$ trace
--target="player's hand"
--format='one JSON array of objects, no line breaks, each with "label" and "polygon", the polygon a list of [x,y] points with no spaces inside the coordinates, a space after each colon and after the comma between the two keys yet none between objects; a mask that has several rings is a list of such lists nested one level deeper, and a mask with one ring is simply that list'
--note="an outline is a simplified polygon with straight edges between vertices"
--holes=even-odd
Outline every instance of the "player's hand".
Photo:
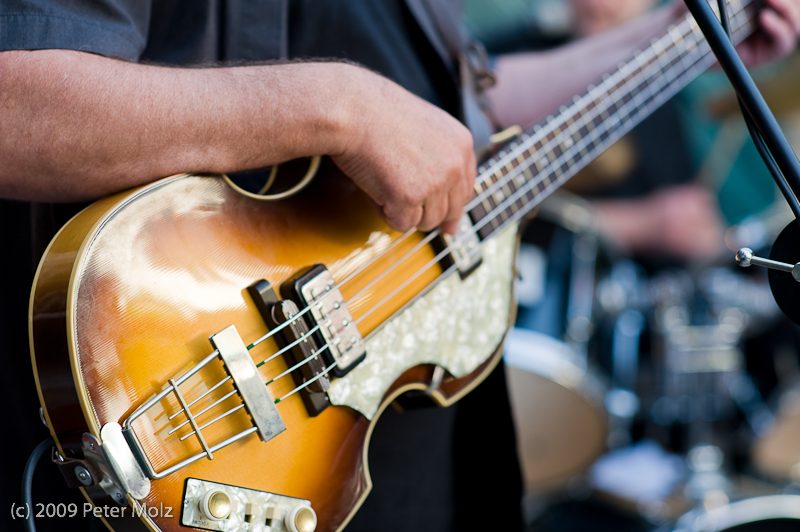
[{"label": "player's hand", "polygon": [[659,229],[654,236],[655,248],[668,254],[688,260],[702,260],[715,258],[723,248],[723,226],[722,217],[715,199],[707,189],[690,184],[666,188],[656,192],[647,199],[648,211],[652,212],[658,221],[656,225]]},{"label": "player's hand", "polygon": [[644,198],[594,201],[598,217],[598,229],[605,238],[626,252],[654,254],[686,261],[703,261],[715,258],[723,249],[723,220],[715,198],[705,189],[696,185],[689,184],[665,187]]},{"label": "player's hand", "polygon": [[763,4],[758,15],[758,30],[736,48],[744,63],[748,66],[756,66],[785,57],[795,49],[800,32],[800,0],[763,0]]},{"label": "player's hand", "polygon": [[455,232],[466,202],[471,198],[476,174],[476,165],[471,134],[464,126],[449,114],[417,97],[388,80],[361,68],[353,67],[352,85],[353,89],[345,141],[338,153],[331,154],[334,161],[375,203],[382,217],[392,228],[402,231],[415,227],[426,232],[440,226],[445,232]]}]

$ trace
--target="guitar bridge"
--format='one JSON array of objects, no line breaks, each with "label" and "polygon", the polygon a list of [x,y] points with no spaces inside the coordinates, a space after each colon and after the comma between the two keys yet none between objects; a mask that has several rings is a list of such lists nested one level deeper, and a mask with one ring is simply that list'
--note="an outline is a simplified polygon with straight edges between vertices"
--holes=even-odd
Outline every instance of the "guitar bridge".
[{"label": "guitar bridge", "polygon": [[[279,414],[275,403],[260,378],[256,367],[235,327],[232,325],[209,338],[216,350],[179,377],[171,379],[163,390],[141,406],[125,420],[122,432],[137,460],[148,478],[157,479],[165,477],[205,457],[213,460],[213,453],[250,434],[257,433],[262,441],[267,442],[285,430],[285,425]],[[171,394],[176,398],[179,408],[167,421],[181,415],[187,419],[169,432],[168,437],[182,429],[189,432],[180,438],[180,442],[192,436],[199,442],[202,451],[161,471],[156,471],[146,454],[133,428],[133,423]],[[228,376],[207,391],[194,398],[186,398],[180,388],[214,360],[222,360],[222,365]],[[250,419],[252,426],[219,442],[209,444],[202,430],[242,409]],[[226,384],[233,388],[226,395],[196,413],[191,410],[194,405],[216,390],[222,392],[221,386]],[[220,412],[226,399],[234,402],[234,395],[242,401],[228,411]],[[219,413],[215,418],[206,421],[213,413]]]}]

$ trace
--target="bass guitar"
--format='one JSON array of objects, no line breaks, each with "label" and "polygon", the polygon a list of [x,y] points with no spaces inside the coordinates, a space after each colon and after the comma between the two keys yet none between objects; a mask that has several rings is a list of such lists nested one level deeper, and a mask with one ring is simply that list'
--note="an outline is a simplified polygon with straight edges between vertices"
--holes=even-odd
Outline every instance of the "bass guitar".
[{"label": "bass guitar", "polygon": [[[715,61],[693,18],[687,14],[597,83],[529,131],[519,134],[479,167],[474,196],[456,236],[392,231],[379,219],[366,196],[330,164],[321,167],[325,175],[292,197],[268,204],[238,193],[219,177],[177,175],[94,203],[65,225],[50,244],[40,264],[32,290],[29,319],[32,360],[45,419],[57,445],[57,462],[112,530],[252,530],[333,532],[344,528],[371,489],[366,456],[371,432],[385,407],[405,391],[421,390],[441,405],[449,405],[474,388],[497,363],[511,315],[516,240],[521,218],[586,164]],[[738,39],[751,32],[754,7],[746,0],[732,2],[732,26]]]}]

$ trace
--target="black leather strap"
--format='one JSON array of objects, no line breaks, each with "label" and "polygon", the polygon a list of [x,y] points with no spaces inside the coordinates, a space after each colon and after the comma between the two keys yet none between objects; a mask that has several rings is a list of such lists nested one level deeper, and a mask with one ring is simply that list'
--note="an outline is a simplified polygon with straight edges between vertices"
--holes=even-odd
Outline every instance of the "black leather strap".
[{"label": "black leather strap", "polygon": [[493,84],[494,79],[489,69],[485,50],[480,42],[470,39],[463,27],[459,0],[406,0],[407,5],[425,34],[447,65],[457,65],[457,71],[450,71],[456,78],[460,89],[461,103],[461,118],[473,134],[475,152],[479,159],[490,149],[490,136],[494,129],[488,118],[491,114],[484,90]]}]

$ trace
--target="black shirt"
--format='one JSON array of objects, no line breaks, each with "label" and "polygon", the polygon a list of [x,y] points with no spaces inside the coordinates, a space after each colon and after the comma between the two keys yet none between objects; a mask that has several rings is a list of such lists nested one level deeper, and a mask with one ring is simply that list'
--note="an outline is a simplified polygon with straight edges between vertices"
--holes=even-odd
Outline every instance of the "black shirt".
[{"label": "black shirt", "polygon": [[[374,69],[421,97],[453,113],[458,105],[452,66],[436,52],[403,0],[290,0],[173,0],[148,3],[141,0],[61,0],[4,0],[0,6],[0,50],[57,48],[85,51],[127,60],[179,65],[196,64],[228,64],[284,57],[348,59]],[[0,261],[0,273],[8,286],[0,299],[0,333],[4,339],[3,360],[11,362],[12,371],[1,372],[4,404],[11,412],[5,444],[12,446],[4,455],[14,457],[4,474],[2,501],[8,512],[11,502],[19,502],[19,485],[26,456],[48,433],[38,421],[38,404],[31,370],[27,338],[28,295],[36,263],[50,237],[80,206],[50,206],[0,200],[0,222],[4,228],[2,242],[10,260]],[[371,529],[370,519],[388,519],[400,512],[415,512],[417,521],[395,520],[382,526],[383,530],[427,527],[430,531],[453,527],[451,510],[440,507],[453,504],[450,485],[428,485],[426,506],[395,504],[413,489],[408,485],[384,485],[384,493],[392,492],[382,503],[377,488],[360,513],[361,526]],[[452,474],[451,464],[442,460],[450,453],[450,443],[433,434],[427,434],[438,450],[426,448],[427,456],[408,457],[422,474],[440,469],[439,478]],[[43,480],[44,471],[38,471],[33,500],[47,502],[73,501],[82,508],[83,499],[76,492],[66,493],[60,478]],[[370,456],[385,455],[384,464],[396,457],[397,423],[381,419]],[[499,414],[490,403],[476,396],[473,401],[505,429],[506,448],[500,452],[513,470],[516,465],[507,402]],[[433,429],[450,433],[453,426],[468,426],[469,420],[458,421],[452,408],[444,414],[418,414],[413,422],[423,432]],[[85,529],[88,522],[37,519],[39,530]],[[466,467],[475,467],[474,456],[486,448],[457,450]],[[493,493],[514,510],[517,501],[494,488]],[[506,402],[503,382],[491,392],[494,399]],[[472,497],[481,493],[461,477],[457,478]],[[471,480],[492,483],[483,479],[480,467]],[[379,430],[386,432],[387,445],[381,448]],[[489,461],[483,470],[494,473],[496,462]],[[512,481],[512,493],[520,488],[518,477]],[[16,520],[10,529],[21,530],[22,523]],[[380,461],[374,461],[373,472],[380,471]],[[396,471],[387,472],[389,478],[398,476]],[[439,510],[439,517],[425,514]],[[421,477],[409,480],[425,483]],[[471,499],[460,504],[470,507]]]}]

